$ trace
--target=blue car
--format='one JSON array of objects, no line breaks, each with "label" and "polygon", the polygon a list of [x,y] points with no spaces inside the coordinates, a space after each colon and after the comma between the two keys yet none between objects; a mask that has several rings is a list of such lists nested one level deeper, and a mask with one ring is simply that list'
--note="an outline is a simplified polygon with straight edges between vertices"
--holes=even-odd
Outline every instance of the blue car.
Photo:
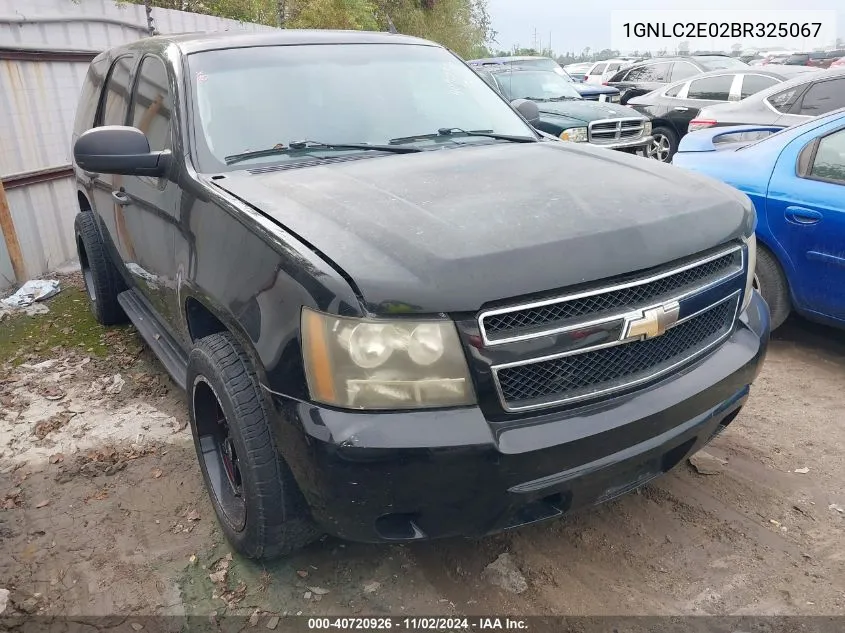
[{"label": "blue car", "polygon": [[[711,176],[737,188],[749,196],[757,211],[757,236],[758,244],[755,283],[770,307],[773,328],[781,324],[793,309],[807,318],[845,328],[845,109],[841,109],[791,128],[756,126],[721,127],[693,132],[683,138],[672,164]],[[755,136],[759,139],[754,141],[740,140]]]}]

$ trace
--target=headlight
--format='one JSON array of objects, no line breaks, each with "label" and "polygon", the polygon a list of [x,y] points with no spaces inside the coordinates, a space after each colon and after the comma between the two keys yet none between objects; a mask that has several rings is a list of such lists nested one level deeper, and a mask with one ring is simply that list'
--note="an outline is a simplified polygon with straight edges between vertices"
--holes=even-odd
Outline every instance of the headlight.
[{"label": "headlight", "polygon": [[302,308],[302,350],[309,391],[314,400],[325,404],[352,409],[408,409],[470,405],[475,403],[475,397],[462,348],[454,323],[447,320],[359,319],[334,316]]},{"label": "headlight", "polygon": [[750,237],[744,239],[746,247],[747,259],[748,264],[747,271],[747,275],[745,291],[743,296],[742,311],[745,311],[749,305],[752,297],[756,266],[756,237],[753,233]]},{"label": "headlight", "polygon": [[564,141],[579,142],[587,142],[587,127],[577,127],[564,130],[559,136],[559,138]]},{"label": "headlight", "polygon": [[648,136],[652,134],[652,125],[651,121],[646,121],[643,126],[643,134],[644,136]]},{"label": "headlight", "polygon": [[621,102],[621,98],[620,95],[612,95],[610,98],[610,102],[613,103],[619,103]]}]

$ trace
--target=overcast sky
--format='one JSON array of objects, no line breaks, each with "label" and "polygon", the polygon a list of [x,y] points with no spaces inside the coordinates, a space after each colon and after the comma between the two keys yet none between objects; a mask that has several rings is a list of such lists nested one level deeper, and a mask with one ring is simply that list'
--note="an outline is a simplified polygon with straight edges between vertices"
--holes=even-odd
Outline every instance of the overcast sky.
[{"label": "overcast sky", "polygon": [[[680,10],[706,7],[712,11],[711,22],[719,19],[719,9],[735,9],[760,10],[760,19],[765,20],[765,9],[794,10],[798,7],[816,10],[837,10],[836,31],[840,37],[845,37],[845,0],[806,0],[799,2],[788,0],[713,0],[693,4],[676,0],[653,0],[646,2],[623,0],[605,0],[598,2],[571,0],[487,0],[494,30],[498,32],[497,38],[498,48],[509,49],[516,44],[522,47],[532,47],[535,27],[542,46],[548,46],[550,34],[552,47],[558,53],[569,51],[579,52],[588,46],[593,50],[611,47],[611,10],[647,9],[652,10]],[[691,49],[697,48],[693,42]]]}]

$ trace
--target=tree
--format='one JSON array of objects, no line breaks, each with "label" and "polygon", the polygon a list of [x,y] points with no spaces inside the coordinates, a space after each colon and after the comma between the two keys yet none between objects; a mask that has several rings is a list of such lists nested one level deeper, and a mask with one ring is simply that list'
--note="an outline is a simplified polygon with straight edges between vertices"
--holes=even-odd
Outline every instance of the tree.
[{"label": "tree", "polygon": [[289,0],[289,4],[293,5],[290,13],[291,17],[287,18],[286,25],[292,28],[316,28],[362,30],[379,30],[380,24],[376,17],[377,7],[369,0],[316,0],[293,2]]}]

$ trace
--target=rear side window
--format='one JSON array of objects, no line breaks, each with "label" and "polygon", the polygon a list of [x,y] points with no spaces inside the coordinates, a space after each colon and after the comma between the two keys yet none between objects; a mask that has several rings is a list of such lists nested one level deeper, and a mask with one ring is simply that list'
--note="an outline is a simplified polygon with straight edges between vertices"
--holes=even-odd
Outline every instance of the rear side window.
[{"label": "rear side window", "polygon": [[811,173],[813,177],[845,184],[845,130],[840,130],[821,139],[815,157]]},{"label": "rear side window", "polygon": [[668,82],[669,75],[671,70],[672,64],[668,62],[663,62],[650,65],[644,68],[645,72],[639,81],[648,82]]},{"label": "rear side window", "polygon": [[817,116],[845,106],[845,78],[816,83],[805,93],[801,105],[800,114],[810,116]]},{"label": "rear side window", "polygon": [[696,66],[687,62],[676,62],[673,64],[671,77],[672,81],[676,81],[697,75],[701,72]]},{"label": "rear side window", "polygon": [[696,80],[691,82],[687,97],[691,99],[721,101],[728,101],[729,97],[730,89],[734,79],[734,75],[719,75],[721,76],[709,77]]},{"label": "rear side window", "polygon": [[771,96],[767,98],[768,103],[777,111],[786,114],[795,103],[803,88],[803,86],[798,86],[783,91]]},{"label": "rear side window", "polygon": [[677,96],[685,85],[685,82],[680,84],[676,85],[666,91],[665,95],[669,97],[677,97]]},{"label": "rear side window", "polygon": [[778,83],[775,78],[759,75],[744,75],[742,80],[741,99],[744,99],[754,94],[770,87]]},{"label": "rear side window", "polygon": [[98,125],[124,125],[128,107],[130,79],[133,63],[133,56],[124,56],[115,61],[110,72],[106,85],[105,97],[102,104]]},{"label": "rear side window", "polygon": [[160,60],[154,57],[148,56],[143,59],[135,86],[132,103],[132,125],[144,132],[149,140],[151,151],[159,151],[171,148],[171,130],[172,102],[166,68]]},{"label": "rear side window", "polygon": [[605,64],[598,64],[588,73],[592,76],[599,75],[603,74],[604,70],[605,69],[607,65]]}]

